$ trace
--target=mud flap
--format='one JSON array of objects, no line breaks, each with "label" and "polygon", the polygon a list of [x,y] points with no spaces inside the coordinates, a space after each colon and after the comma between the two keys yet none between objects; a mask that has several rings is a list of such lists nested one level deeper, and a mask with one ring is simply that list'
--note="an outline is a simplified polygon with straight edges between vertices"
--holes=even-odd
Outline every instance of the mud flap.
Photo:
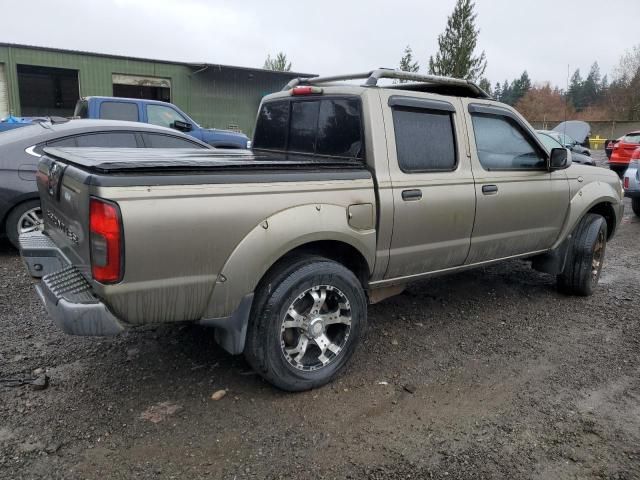
[{"label": "mud flap", "polygon": [[564,269],[569,250],[572,242],[572,235],[570,235],[555,249],[532,258],[532,268],[538,271],[554,275],[560,274]]},{"label": "mud flap", "polygon": [[249,318],[253,301],[254,294],[252,293],[245,296],[236,310],[228,317],[212,319],[203,319],[198,322],[201,325],[215,328],[215,338],[217,343],[225,350],[229,353],[234,355],[241,354],[244,349]]}]

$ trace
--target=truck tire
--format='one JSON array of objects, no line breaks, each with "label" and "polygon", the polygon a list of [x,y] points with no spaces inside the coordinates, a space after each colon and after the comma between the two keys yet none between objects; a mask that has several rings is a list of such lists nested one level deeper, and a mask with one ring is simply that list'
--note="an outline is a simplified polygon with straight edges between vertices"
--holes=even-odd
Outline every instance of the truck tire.
[{"label": "truck tire", "polygon": [[635,215],[640,217],[640,197],[634,197],[636,198],[632,198],[632,209]]},{"label": "truck tire", "polygon": [[41,230],[43,227],[41,206],[39,200],[29,200],[14,207],[7,217],[5,224],[5,231],[8,238],[15,248],[19,248],[18,238],[20,233]]},{"label": "truck tire", "polygon": [[244,354],[252,368],[274,386],[287,391],[303,391],[324,385],[336,376],[352,355],[366,327],[366,297],[360,282],[352,272],[339,263],[317,256],[289,258],[275,268],[258,288],[249,323]]},{"label": "truck tire", "polygon": [[574,234],[563,272],[557,277],[558,287],[561,292],[574,295],[587,296],[592,294],[599,280],[605,254],[607,235],[607,225],[605,220],[601,215],[593,214],[587,214],[579,223]]}]

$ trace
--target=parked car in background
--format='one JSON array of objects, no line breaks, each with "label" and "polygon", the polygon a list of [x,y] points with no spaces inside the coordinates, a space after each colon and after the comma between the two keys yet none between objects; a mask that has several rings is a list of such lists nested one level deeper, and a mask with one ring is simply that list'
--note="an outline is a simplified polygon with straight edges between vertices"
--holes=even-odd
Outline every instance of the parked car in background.
[{"label": "parked car in background", "polygon": [[631,198],[633,212],[636,216],[640,216],[640,146],[633,151],[630,159],[628,167],[623,176],[623,183],[625,196]]},{"label": "parked car in background", "polygon": [[174,129],[194,137],[216,148],[238,148],[245,149],[250,147],[249,137],[241,133],[228,130],[214,129],[208,129],[201,127],[190,117],[176,106],[170,103],[155,100],[92,96],[79,99],[74,110],[74,116],[80,118],[121,120],[148,123]]},{"label": "parked car in background", "polygon": [[613,139],[609,139],[605,140],[605,148],[604,146],[606,157],[607,155],[607,159],[610,159],[614,146],[624,137],[619,137],[621,138]]},{"label": "parked car in background", "polygon": [[23,127],[35,123],[39,121],[46,121],[49,117],[16,117],[11,115],[7,117],[0,120],[0,133],[10,130]]},{"label": "parked car in background", "polygon": [[[567,148],[558,140],[556,135],[550,134],[549,135],[548,131],[538,130],[537,132],[538,136],[546,148],[550,151],[554,148]],[[595,166],[596,164],[594,159],[590,156],[585,155],[578,153],[572,152],[572,162],[587,165]]]},{"label": "parked car in background", "polygon": [[570,137],[580,145],[587,148],[589,145],[589,137],[591,133],[591,127],[587,122],[576,120],[570,120],[562,122],[552,129],[554,131],[568,135]]},{"label": "parked car in background", "polygon": [[615,144],[614,144],[609,162],[610,169],[616,171],[620,176],[626,170],[629,165],[630,159],[636,148],[640,146],[640,131],[634,131],[628,133],[624,136]]},{"label": "parked car in background", "polygon": [[544,133],[554,138],[566,148],[569,148],[572,152],[584,155],[590,156],[591,154],[590,150],[580,144],[578,140],[575,139],[568,134],[560,132],[553,130],[540,130],[540,132]]},{"label": "parked car in background", "polygon": [[95,147],[166,148],[211,149],[212,147],[196,139],[167,128],[133,122],[93,120],[71,120],[60,118],[56,120],[41,122],[0,133],[0,234],[5,234],[17,248],[18,234],[41,229],[43,224],[39,198],[35,180],[37,165],[44,147],[48,146],[69,147]]}]

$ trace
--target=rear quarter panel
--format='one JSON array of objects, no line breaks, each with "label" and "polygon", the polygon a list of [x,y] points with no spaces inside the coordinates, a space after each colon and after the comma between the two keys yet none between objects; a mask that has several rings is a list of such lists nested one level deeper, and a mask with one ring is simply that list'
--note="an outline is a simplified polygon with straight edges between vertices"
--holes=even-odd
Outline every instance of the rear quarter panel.
[{"label": "rear quarter panel", "polygon": [[375,253],[375,217],[370,229],[358,230],[348,225],[347,207],[352,204],[370,203],[375,206],[373,181],[368,178],[355,180],[299,181],[252,183],[138,187],[96,187],[92,194],[118,202],[122,213],[125,243],[125,271],[123,281],[115,285],[95,285],[96,291],[120,319],[130,324],[174,322],[227,316],[237,307],[243,296],[252,291],[266,270],[287,251],[309,241],[331,239],[341,240],[351,244],[363,253],[373,268]]}]

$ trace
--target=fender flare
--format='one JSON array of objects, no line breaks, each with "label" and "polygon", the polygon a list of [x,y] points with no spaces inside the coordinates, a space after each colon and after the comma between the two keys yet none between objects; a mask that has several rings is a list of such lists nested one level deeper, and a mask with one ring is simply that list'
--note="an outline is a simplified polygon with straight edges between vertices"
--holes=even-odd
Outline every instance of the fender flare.
[{"label": "fender flare", "polygon": [[226,317],[233,313],[246,295],[252,293],[266,272],[280,259],[295,248],[317,241],[337,241],[350,245],[363,255],[371,272],[375,261],[376,233],[375,228],[360,230],[351,227],[348,222],[346,207],[330,204],[307,204],[283,210],[265,219],[253,228],[236,247],[227,260],[217,277],[204,317],[208,319]]},{"label": "fender flare", "polygon": [[609,184],[601,181],[596,181],[587,184],[576,192],[570,201],[566,219],[558,239],[551,249],[557,249],[563,241],[570,235],[583,217],[596,205],[603,203],[608,203],[613,206],[616,216],[616,225],[620,223],[619,211],[616,207],[620,204],[620,199],[618,194],[614,188]]}]

